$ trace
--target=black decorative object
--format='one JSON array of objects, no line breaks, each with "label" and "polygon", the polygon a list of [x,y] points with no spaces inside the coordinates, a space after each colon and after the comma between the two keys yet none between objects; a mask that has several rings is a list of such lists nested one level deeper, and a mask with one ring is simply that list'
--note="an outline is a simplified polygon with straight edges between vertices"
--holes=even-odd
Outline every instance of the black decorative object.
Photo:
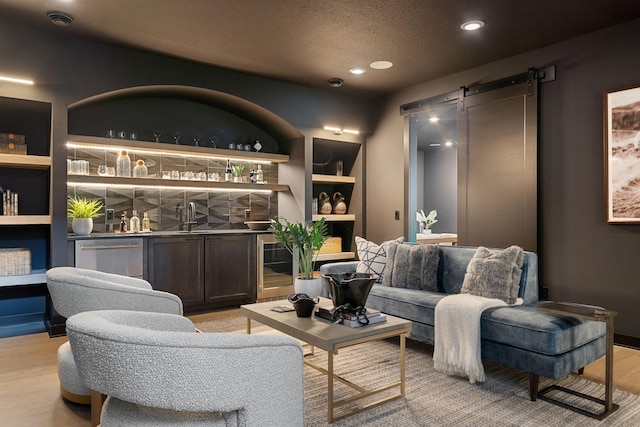
[{"label": "black decorative object", "polygon": [[364,273],[343,273],[341,274],[326,274],[321,277],[327,285],[330,292],[332,301],[335,308],[349,303],[353,308],[364,307],[371,288],[378,276],[374,274]]},{"label": "black decorative object", "polygon": [[307,294],[301,293],[293,294],[288,296],[288,301],[292,303],[296,312],[297,317],[311,317],[315,305],[319,302],[319,298],[310,298]]}]

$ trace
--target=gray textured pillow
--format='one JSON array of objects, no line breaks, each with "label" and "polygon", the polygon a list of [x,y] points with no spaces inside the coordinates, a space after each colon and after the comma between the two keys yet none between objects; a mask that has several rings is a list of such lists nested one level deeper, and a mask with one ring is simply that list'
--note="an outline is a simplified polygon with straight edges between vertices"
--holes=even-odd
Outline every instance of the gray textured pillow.
[{"label": "gray textured pillow", "polygon": [[500,251],[492,251],[484,247],[479,247],[467,267],[467,272],[464,279],[461,292],[484,297],[500,299],[508,304],[512,304],[516,302],[518,295],[524,257],[523,249],[515,245]]},{"label": "gray textured pillow", "polygon": [[437,273],[439,258],[439,249],[438,245],[432,244],[400,244],[396,242],[390,242],[387,246],[387,261],[382,285],[386,286],[431,291],[437,291]]}]

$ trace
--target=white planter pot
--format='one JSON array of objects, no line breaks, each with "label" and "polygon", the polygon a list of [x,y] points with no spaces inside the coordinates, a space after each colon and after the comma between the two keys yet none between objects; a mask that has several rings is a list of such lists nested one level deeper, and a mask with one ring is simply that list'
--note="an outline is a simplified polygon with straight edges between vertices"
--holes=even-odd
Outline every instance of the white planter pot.
[{"label": "white planter pot", "polygon": [[233,182],[236,183],[241,183],[243,182],[243,178],[241,176],[237,176],[233,178]]},{"label": "white planter pot", "polygon": [[93,227],[93,222],[92,218],[72,218],[72,229],[75,234],[79,236],[85,236],[89,235],[92,231]]},{"label": "white planter pot", "polygon": [[295,293],[303,293],[308,295],[309,297],[314,298],[320,296],[322,289],[322,279],[320,278],[309,279],[295,278],[294,285],[294,289]]}]

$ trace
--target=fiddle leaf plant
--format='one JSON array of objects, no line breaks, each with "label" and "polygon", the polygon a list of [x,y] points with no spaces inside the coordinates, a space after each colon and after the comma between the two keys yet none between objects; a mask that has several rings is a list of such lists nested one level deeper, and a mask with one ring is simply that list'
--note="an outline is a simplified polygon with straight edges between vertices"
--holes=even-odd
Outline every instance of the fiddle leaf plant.
[{"label": "fiddle leaf plant", "polygon": [[273,234],[281,245],[286,248],[296,260],[298,265],[301,279],[313,279],[313,274],[318,251],[328,238],[327,227],[324,218],[314,222],[292,223],[283,218],[277,218],[272,220]]},{"label": "fiddle leaf plant", "polygon": [[69,218],[96,218],[102,215],[101,211],[104,205],[98,200],[89,200],[83,197],[69,197],[67,207],[68,207],[67,212]]}]

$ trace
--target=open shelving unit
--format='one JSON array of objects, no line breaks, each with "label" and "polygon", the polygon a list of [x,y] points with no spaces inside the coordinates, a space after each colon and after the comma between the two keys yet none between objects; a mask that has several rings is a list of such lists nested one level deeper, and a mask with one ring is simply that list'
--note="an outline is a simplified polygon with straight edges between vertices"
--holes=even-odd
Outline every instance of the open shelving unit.
[{"label": "open shelving unit", "polygon": [[19,194],[18,215],[0,215],[0,248],[28,248],[31,255],[31,273],[26,275],[0,276],[0,336],[7,336],[44,331],[46,304],[46,271],[51,265],[51,226],[52,222],[51,207],[51,127],[52,107],[50,103],[39,101],[0,97],[0,132],[24,135],[27,148],[27,154],[0,153],[0,186]]}]

